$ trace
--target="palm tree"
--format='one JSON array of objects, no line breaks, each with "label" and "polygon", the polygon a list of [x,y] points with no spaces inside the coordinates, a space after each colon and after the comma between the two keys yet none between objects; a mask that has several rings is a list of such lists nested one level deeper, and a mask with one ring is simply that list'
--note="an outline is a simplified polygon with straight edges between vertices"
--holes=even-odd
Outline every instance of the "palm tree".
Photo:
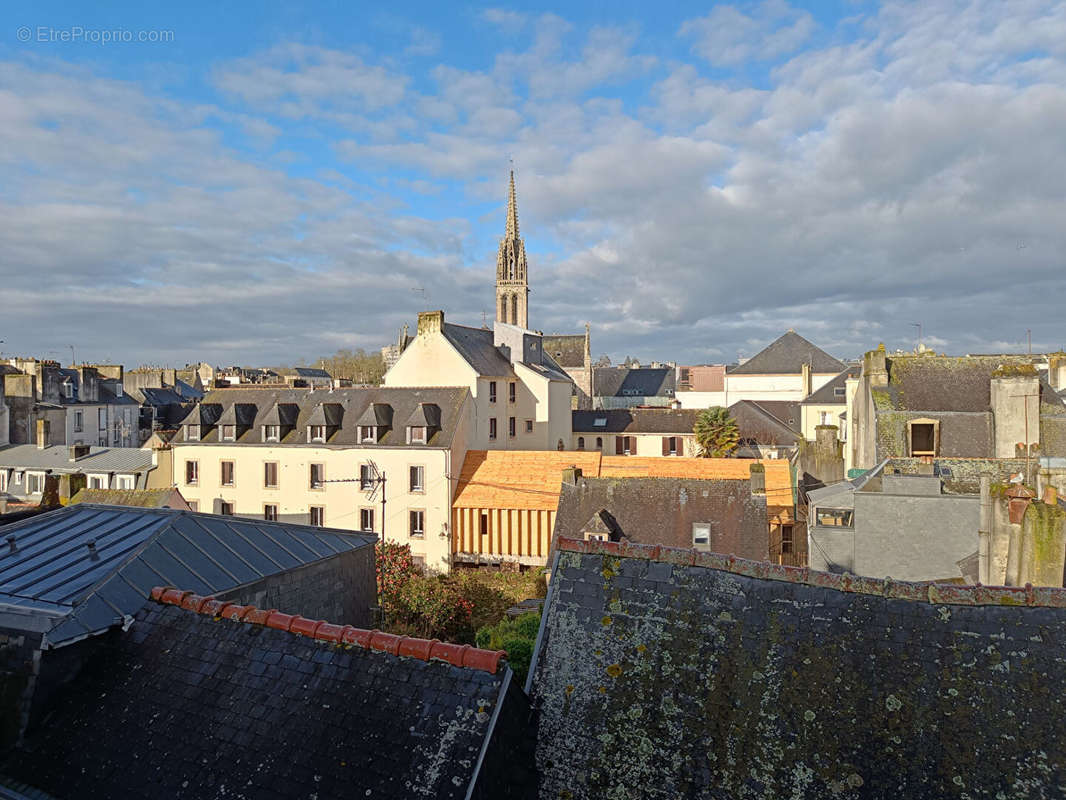
[{"label": "palm tree", "polygon": [[694,432],[701,457],[727,457],[735,451],[739,442],[739,434],[736,422],[729,414],[728,409],[721,407],[711,407],[701,412],[697,418],[694,427]]}]

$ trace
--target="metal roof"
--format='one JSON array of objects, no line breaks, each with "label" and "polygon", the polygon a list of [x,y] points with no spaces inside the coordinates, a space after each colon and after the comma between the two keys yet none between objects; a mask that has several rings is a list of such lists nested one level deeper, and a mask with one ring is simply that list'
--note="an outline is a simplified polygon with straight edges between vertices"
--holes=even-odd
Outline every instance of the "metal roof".
[{"label": "metal roof", "polygon": [[204,595],[220,593],[278,573],[374,543],[372,537],[329,529],[169,509],[149,509],[81,503],[3,527],[4,542],[0,547],[0,609],[45,621],[45,646],[58,646],[99,633],[131,617],[145,603],[153,586],[172,585]]},{"label": "metal roof", "polygon": [[71,461],[69,447],[62,445],[49,446],[42,449],[33,444],[24,444],[0,449],[0,468],[33,469],[44,469],[59,472],[103,472],[136,473],[149,471],[154,467],[152,450],[147,449],[92,446],[89,450],[89,455]]}]

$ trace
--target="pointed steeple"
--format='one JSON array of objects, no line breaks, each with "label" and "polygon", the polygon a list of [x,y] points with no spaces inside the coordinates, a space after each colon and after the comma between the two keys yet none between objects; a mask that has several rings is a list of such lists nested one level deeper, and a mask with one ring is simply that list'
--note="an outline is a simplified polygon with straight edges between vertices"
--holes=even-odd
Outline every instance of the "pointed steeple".
[{"label": "pointed steeple", "polygon": [[517,208],[514,173],[511,169],[510,176],[509,195],[505,239],[515,239],[519,238],[519,228],[517,214]]}]

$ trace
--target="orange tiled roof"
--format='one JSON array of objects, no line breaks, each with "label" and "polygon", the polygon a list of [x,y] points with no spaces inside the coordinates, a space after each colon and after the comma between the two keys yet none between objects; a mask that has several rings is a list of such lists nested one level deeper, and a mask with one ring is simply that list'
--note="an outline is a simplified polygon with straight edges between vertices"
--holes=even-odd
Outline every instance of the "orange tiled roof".
[{"label": "orange tiled roof", "polygon": [[699,458],[602,456],[597,451],[469,451],[462,469],[453,506],[457,508],[498,508],[556,510],[558,502],[563,469],[575,465],[588,477],[665,477],[699,479],[748,479],[751,463],[763,463],[766,468],[766,487],[769,506],[792,506],[791,476],[788,461],[779,460],[727,459],[705,459]]}]

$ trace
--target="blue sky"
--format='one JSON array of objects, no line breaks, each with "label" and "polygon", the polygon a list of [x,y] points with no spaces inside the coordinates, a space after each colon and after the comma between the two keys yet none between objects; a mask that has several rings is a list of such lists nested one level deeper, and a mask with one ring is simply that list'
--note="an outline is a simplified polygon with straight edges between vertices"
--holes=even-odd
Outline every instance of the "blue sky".
[{"label": "blue sky", "polygon": [[[913,322],[922,321],[930,344],[953,353],[1017,349],[1030,328],[1037,348],[1058,348],[1066,338],[1055,299],[1063,290],[1065,170],[1066,6],[1055,2],[789,3],[771,0],[754,3],[512,5],[184,4],[180,8],[117,3],[99,10],[52,2],[8,14],[0,39],[0,119],[8,144],[0,158],[1,336],[4,351],[47,356],[76,341],[87,358],[148,362],[276,363],[328,354],[340,347],[379,347],[424,306],[444,308],[449,319],[476,325],[492,307],[492,273],[511,158],[517,172],[521,224],[531,262],[531,325],[549,331],[577,331],[592,322],[595,352],[702,363],[750,355],[790,326],[842,357],[877,345],[913,346]],[[136,41],[98,41],[106,32],[125,32]],[[164,42],[139,43],[141,32],[163,32]]]}]

